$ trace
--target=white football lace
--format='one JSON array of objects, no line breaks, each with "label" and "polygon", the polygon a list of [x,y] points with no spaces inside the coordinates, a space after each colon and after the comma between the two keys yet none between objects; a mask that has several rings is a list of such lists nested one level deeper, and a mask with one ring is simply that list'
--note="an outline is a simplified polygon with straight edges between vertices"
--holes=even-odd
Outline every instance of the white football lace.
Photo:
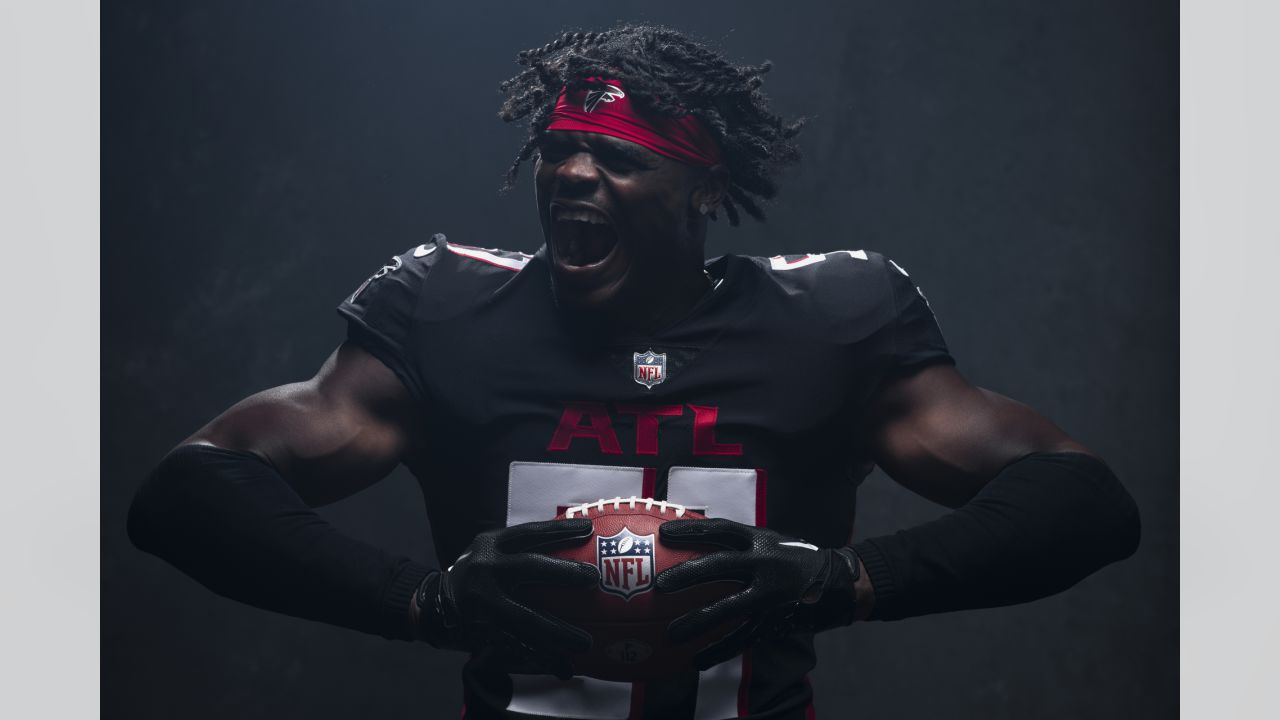
[{"label": "white football lace", "polygon": [[646,511],[652,510],[653,506],[657,505],[660,513],[665,514],[669,508],[674,512],[676,518],[682,517],[685,512],[685,506],[667,501],[661,501],[650,498],[643,498],[632,496],[627,498],[617,497],[610,499],[603,499],[567,508],[565,512],[565,519],[572,519],[578,514],[588,517],[593,506],[598,513],[603,513],[605,504],[612,504],[615,511],[620,509],[622,503],[627,503],[630,509],[635,509],[637,503],[643,502]]}]

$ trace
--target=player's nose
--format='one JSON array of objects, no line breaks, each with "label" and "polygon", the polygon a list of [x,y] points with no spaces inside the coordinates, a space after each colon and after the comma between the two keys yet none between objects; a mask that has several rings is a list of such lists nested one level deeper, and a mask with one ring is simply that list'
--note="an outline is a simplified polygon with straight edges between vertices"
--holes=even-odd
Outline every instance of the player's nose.
[{"label": "player's nose", "polygon": [[561,184],[576,185],[592,185],[599,181],[599,175],[594,156],[587,152],[578,152],[571,155],[559,164],[556,175]]}]

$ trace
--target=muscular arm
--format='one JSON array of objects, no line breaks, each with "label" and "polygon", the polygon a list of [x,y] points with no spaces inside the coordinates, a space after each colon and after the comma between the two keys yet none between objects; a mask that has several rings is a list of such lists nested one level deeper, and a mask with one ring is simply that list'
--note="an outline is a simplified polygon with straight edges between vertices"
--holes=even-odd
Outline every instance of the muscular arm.
[{"label": "muscular arm", "polygon": [[932,501],[955,509],[968,501],[1002,469],[1016,459],[1035,452],[1067,452],[1093,454],[1033,409],[999,394],[974,386],[951,365],[934,365],[885,385],[869,411],[873,459],[899,484]]},{"label": "muscular arm", "polygon": [[407,391],[394,374],[381,362],[355,344],[340,345],[312,379],[266,390],[240,401],[184,441],[253,453],[272,465],[310,506],[320,506],[346,497],[384,478],[413,450],[410,439],[420,437],[418,418]]},{"label": "muscular arm", "polygon": [[407,393],[391,371],[354,344],[340,347],[312,380],[264,391],[238,403],[185,441],[163,459],[136,495],[129,516],[128,532],[137,547],[161,557],[219,594],[266,609],[396,638],[410,638],[409,597],[428,569],[344,535],[310,508],[351,494],[381,479],[410,451],[417,426]]},{"label": "muscular arm", "polygon": [[855,547],[865,567],[859,590],[859,616],[889,619],[974,607],[988,607],[1027,601],[1063,590],[1106,564],[1126,557],[1135,550],[1139,531],[1136,505],[1103,462],[1028,406],[970,384],[952,366],[934,365],[888,382],[871,405],[864,420],[874,459],[894,480],[926,498],[955,509],[952,513],[919,527],[859,543]]}]

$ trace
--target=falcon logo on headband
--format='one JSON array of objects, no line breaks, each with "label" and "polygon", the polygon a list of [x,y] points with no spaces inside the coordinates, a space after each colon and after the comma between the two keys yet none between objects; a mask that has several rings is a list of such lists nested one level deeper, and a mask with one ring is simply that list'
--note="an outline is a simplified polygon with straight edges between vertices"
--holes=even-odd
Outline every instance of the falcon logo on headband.
[{"label": "falcon logo on headband", "polygon": [[590,90],[586,93],[583,105],[584,112],[590,113],[597,107],[600,102],[606,102],[611,103],[618,99],[625,97],[625,93],[618,87],[610,84],[606,86],[606,90]]}]

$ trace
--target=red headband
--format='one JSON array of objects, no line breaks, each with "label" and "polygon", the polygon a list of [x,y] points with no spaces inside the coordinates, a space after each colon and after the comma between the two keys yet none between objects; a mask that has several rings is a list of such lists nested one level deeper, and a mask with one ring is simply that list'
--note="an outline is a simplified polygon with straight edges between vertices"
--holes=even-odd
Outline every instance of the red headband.
[{"label": "red headband", "polygon": [[548,130],[591,132],[612,136],[641,145],[657,153],[689,165],[708,167],[723,163],[719,146],[703,124],[692,114],[677,118],[651,113],[643,116],[637,113],[617,80],[602,80],[604,87],[594,86],[570,92],[562,91],[553,110]]}]

